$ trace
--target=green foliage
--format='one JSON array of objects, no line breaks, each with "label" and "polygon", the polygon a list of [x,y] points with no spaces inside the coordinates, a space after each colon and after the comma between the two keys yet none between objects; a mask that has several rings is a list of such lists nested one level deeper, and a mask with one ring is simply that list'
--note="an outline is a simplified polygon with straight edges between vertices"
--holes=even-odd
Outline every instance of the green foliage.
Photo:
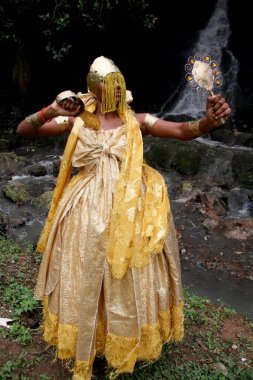
[{"label": "green foliage", "polygon": [[11,325],[9,330],[3,330],[2,335],[6,338],[10,336],[16,341],[21,344],[26,344],[30,342],[32,338],[31,332],[30,328],[23,325],[20,321],[19,317],[21,317],[23,313],[35,312],[38,307],[38,303],[33,297],[33,290],[24,285],[17,284],[15,281],[11,283],[4,289],[2,297],[3,301],[10,306],[13,310],[12,316],[14,323]]},{"label": "green foliage", "polygon": [[[0,371],[0,379],[3,380],[31,380],[31,378],[26,375],[27,369],[31,368],[33,367],[35,363],[39,361],[39,359],[37,358],[31,360],[31,358],[27,359],[27,353],[23,351],[19,356],[14,359],[11,359],[6,362],[2,367]],[[41,375],[39,379],[40,380],[50,380],[50,378],[46,376]]]},{"label": "green foliage", "polygon": [[[2,296],[1,291],[2,291],[11,284],[15,282],[18,278],[22,278],[22,285],[24,285],[24,273],[25,275],[25,282],[34,284],[34,279],[27,276],[27,271],[29,267],[30,272],[36,270],[36,266],[33,264],[33,260],[36,264],[36,261],[41,259],[41,255],[35,254],[34,253],[33,245],[31,244],[22,245],[17,243],[11,239],[0,236],[0,299]],[[8,271],[4,270],[4,268],[8,268]],[[18,262],[18,265],[14,264]]]},{"label": "green foliage", "polygon": [[49,376],[45,374],[41,374],[39,378],[39,380],[50,380],[50,377]]},{"label": "green foliage", "polygon": [[24,345],[28,343],[32,340],[31,330],[20,323],[18,322],[16,322],[12,324],[9,330],[9,333],[12,338],[17,342]]},{"label": "green foliage", "polygon": [[[253,346],[252,341],[252,336],[247,336],[247,326],[253,329],[253,324],[248,323],[239,318],[232,309],[226,307],[222,304],[215,305],[211,301],[191,293],[186,288],[184,292],[185,336],[182,342],[164,344],[161,358],[152,362],[138,362],[133,373],[120,375],[120,380],[202,380],[253,380],[252,361]],[[32,245],[22,246],[9,239],[0,237],[0,266],[3,270],[0,288],[0,299],[8,305],[8,310],[12,308],[15,317],[10,329],[0,329],[1,333],[6,339],[13,340],[26,347],[27,352],[13,358],[11,354],[0,370],[0,380],[35,380],[33,373],[35,368],[38,380],[52,380],[56,378],[52,373],[48,374],[44,373],[44,366],[40,375],[37,366],[39,362],[48,363],[53,361],[55,352],[41,348],[43,352],[39,351],[38,339],[42,339],[37,331],[34,338],[33,330],[24,325],[24,315],[31,313],[38,315],[40,320],[42,320],[41,310],[33,299],[31,287],[34,282],[31,262],[35,261],[36,257],[42,258],[39,254],[33,257],[34,249]],[[233,341],[230,336],[226,337],[223,330],[223,320],[230,321],[231,318],[231,326],[238,328],[238,323],[242,324],[241,334]],[[109,380],[106,366],[95,373],[97,380]],[[29,259],[30,266],[20,266]],[[26,275],[24,279],[19,277],[20,272]],[[237,348],[233,350],[232,346],[236,344]],[[25,282],[29,277],[29,283]]]},{"label": "green foliage", "polygon": [[3,300],[7,303],[12,307],[14,308],[14,316],[20,316],[22,313],[27,312],[31,312],[35,310],[37,308],[38,304],[36,300],[34,300],[33,295],[33,290],[30,289],[26,286],[18,284],[14,282],[4,289],[3,294]]},{"label": "green foliage", "polygon": [[[175,363],[169,363],[164,360],[160,360],[152,365],[144,366],[146,367],[141,366],[131,375],[124,375],[120,377],[120,380],[143,380],[147,379],[166,380],[164,379],[173,380],[241,380],[253,380],[253,374],[251,368],[243,368],[237,367],[236,363],[232,363],[230,368],[226,367],[228,369],[228,373],[226,375],[221,372],[212,370],[212,368],[207,364],[198,363],[191,361],[189,361],[183,364]],[[110,379],[107,376],[106,379]]]},{"label": "green foliage", "polygon": [[[31,269],[31,264],[33,260],[36,261],[33,257],[34,250],[32,244],[22,245],[17,243],[10,239],[4,237],[0,237],[0,268],[4,268],[0,272],[0,299],[8,308],[13,323],[9,329],[0,329],[1,335],[5,338],[11,338],[20,344],[24,345],[30,342],[32,338],[32,330],[24,324],[24,320],[32,316],[36,315],[40,316],[41,312],[39,302],[33,298],[33,289],[30,287],[34,285],[35,279],[30,278],[27,273],[32,274],[34,268]],[[8,365],[14,365],[11,361]]]},{"label": "green foliage", "polygon": [[[156,27],[157,18],[150,9],[150,5],[148,0],[136,0],[132,1],[124,0],[98,0],[94,1],[88,0],[79,0],[72,2],[65,0],[48,1],[42,0],[3,0],[0,9],[0,13],[2,21],[0,28],[0,42],[10,44],[16,44],[23,47],[27,40],[31,41],[31,24],[33,39],[37,40],[42,37],[44,48],[51,56],[53,60],[60,61],[70,52],[75,34],[75,30],[80,29],[84,33],[90,30],[105,30],[114,18],[122,17],[122,15],[129,15],[129,19],[134,23],[139,24],[148,29]],[[22,16],[22,27],[20,22]]]}]

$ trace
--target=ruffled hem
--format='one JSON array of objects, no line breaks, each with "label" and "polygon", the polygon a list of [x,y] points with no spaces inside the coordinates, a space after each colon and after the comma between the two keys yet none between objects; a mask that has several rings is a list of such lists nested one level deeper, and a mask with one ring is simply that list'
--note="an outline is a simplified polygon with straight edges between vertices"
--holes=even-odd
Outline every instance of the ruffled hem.
[{"label": "ruffled hem", "polygon": [[75,366],[73,370],[73,380],[91,380],[93,363],[96,354],[104,356],[107,361],[108,365],[111,369],[110,378],[115,379],[120,373],[132,373],[137,360],[151,362],[159,358],[161,354],[163,343],[176,342],[183,340],[184,330],[183,301],[176,305],[170,310],[164,311],[159,313],[159,318],[156,324],[141,326],[141,337],[140,342],[137,337],[132,337],[118,336],[110,333],[106,333],[103,321],[99,321],[97,325],[96,338],[96,351],[92,356],[89,361],[80,360],[76,358],[76,350],[78,327],[77,325],[65,324],[59,323],[59,317],[50,312],[48,307],[47,296],[44,301],[44,338],[47,343],[56,346],[56,354],[59,359],[68,359],[75,358]]}]

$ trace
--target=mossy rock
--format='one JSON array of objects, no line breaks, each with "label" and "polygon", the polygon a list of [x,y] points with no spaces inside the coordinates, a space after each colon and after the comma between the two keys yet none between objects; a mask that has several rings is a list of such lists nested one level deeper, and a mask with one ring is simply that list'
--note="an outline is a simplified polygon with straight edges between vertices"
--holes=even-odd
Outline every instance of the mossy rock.
[{"label": "mossy rock", "polygon": [[232,144],[234,139],[233,133],[232,131],[228,129],[223,128],[221,129],[217,129],[211,132],[211,135],[214,140],[225,143],[226,144]]},{"label": "mossy rock", "polygon": [[27,164],[28,162],[26,158],[21,156],[19,156],[12,152],[0,152],[0,171],[3,173],[7,170],[11,172],[12,173],[16,173],[20,174],[20,169],[22,170]]},{"label": "mossy rock", "polygon": [[53,194],[53,190],[51,191],[47,191],[41,195],[39,197],[35,198],[35,202],[34,203],[40,207],[38,208],[45,209],[43,210],[48,211],[50,207],[51,202]]},{"label": "mossy rock", "polygon": [[232,169],[235,180],[240,184],[244,185],[248,188],[252,188],[253,186],[253,152],[239,152],[241,153],[237,153],[233,156],[232,163]]},{"label": "mossy rock", "polygon": [[27,168],[28,173],[32,176],[38,177],[41,176],[45,176],[47,174],[47,170],[46,167],[40,164],[36,163],[36,164],[31,165],[28,167]]},{"label": "mossy rock", "polygon": [[174,151],[171,149],[172,145],[170,141],[164,141],[166,140],[162,141],[158,141],[160,142],[152,145],[148,151],[144,153],[144,157],[146,162],[153,167],[159,167],[165,170],[170,166],[173,160]]},{"label": "mossy rock", "polygon": [[198,173],[201,166],[203,157],[206,153],[206,149],[201,146],[196,146],[196,145],[192,147],[188,146],[188,149],[184,148],[184,149],[180,148],[176,153],[174,162],[175,168],[180,174],[193,175],[197,174]]},{"label": "mossy rock", "polygon": [[25,185],[19,182],[15,182],[15,184],[8,184],[2,187],[2,192],[5,197],[13,202],[17,203],[22,204],[30,202],[31,198],[31,196]]}]

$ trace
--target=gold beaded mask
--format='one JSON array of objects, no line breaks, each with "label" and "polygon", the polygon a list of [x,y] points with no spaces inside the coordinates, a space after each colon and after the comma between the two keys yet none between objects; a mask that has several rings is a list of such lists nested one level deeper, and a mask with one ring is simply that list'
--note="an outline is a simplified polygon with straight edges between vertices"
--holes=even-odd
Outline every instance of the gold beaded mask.
[{"label": "gold beaded mask", "polygon": [[[124,114],[126,109],[126,86],[124,78],[119,69],[114,63],[113,61],[103,56],[96,58],[90,68],[90,70],[87,76],[87,83],[89,91],[96,95],[97,93],[99,83],[103,82],[102,99],[102,112],[104,113],[113,111],[118,110],[120,114]],[[120,87],[120,97],[118,97],[116,89]]]}]

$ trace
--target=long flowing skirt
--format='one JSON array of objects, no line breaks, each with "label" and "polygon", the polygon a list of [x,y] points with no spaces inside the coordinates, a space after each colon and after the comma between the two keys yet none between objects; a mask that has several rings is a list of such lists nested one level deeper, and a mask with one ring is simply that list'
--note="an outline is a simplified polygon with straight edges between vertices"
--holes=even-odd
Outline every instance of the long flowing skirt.
[{"label": "long flowing skirt", "polygon": [[83,169],[70,181],[59,204],[40,267],[34,298],[43,300],[44,308],[44,340],[57,347],[57,357],[63,359],[75,358],[75,364],[73,380],[87,380],[91,378],[93,362],[97,354],[105,356],[113,378],[121,373],[133,372],[136,360],[154,360],[160,356],[163,343],[182,340],[183,334],[183,303],[180,265],[177,240],[172,214],[169,218],[169,228],[163,251],[151,257],[150,264],[141,268],[130,268],[121,280],[112,278],[106,256],[107,237],[116,179],[119,172],[117,160],[113,161],[108,156],[104,156],[99,165],[90,170],[88,174]]}]

